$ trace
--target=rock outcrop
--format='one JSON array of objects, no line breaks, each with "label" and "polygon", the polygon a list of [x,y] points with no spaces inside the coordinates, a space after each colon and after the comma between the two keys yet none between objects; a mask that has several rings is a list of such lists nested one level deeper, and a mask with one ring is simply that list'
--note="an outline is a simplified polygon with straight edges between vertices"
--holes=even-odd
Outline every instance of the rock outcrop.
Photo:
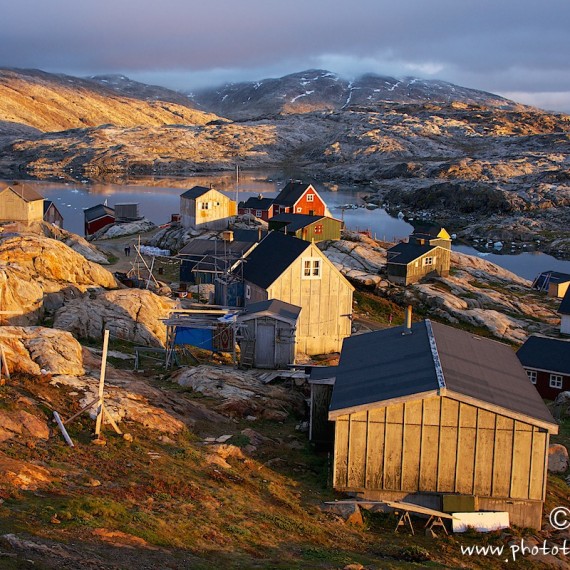
[{"label": "rock outcrop", "polygon": [[43,327],[24,327],[6,326],[0,328],[0,339],[9,368],[11,372],[20,372],[39,376],[47,374],[56,375],[66,374],[80,376],[86,373],[83,366],[82,347],[69,332]]},{"label": "rock outcrop", "polygon": [[2,307],[4,311],[13,311],[19,314],[6,316],[4,322],[27,325],[37,323],[47,310],[53,310],[63,305],[66,300],[78,297],[91,288],[117,288],[118,284],[111,273],[96,263],[90,261],[60,241],[33,234],[0,234],[0,287],[2,291]]},{"label": "rock outcrop", "polygon": [[148,290],[132,289],[121,289],[75,299],[68,302],[55,313],[54,327],[71,332],[79,338],[100,340],[105,329],[109,329],[111,338],[125,340],[137,344],[151,346],[164,346],[166,339],[166,327],[162,321],[176,306],[175,301],[156,295]]}]

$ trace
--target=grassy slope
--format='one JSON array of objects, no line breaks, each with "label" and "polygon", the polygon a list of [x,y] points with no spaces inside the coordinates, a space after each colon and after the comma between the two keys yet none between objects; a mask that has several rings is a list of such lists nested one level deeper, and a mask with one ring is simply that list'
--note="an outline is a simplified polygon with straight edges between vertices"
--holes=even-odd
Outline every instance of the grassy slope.
[{"label": "grassy slope", "polygon": [[[134,434],[133,443],[107,432],[108,445],[96,447],[89,442],[93,421],[84,415],[68,426],[77,447],[69,449],[55,430],[48,441],[17,440],[1,444],[5,454],[44,465],[59,478],[46,488],[35,491],[22,491],[0,482],[0,535],[16,533],[47,545],[59,544],[80,556],[82,567],[129,568],[135,555],[139,567],[204,568],[341,568],[356,561],[370,568],[407,568],[413,560],[417,567],[493,567],[493,561],[462,558],[459,552],[459,543],[501,542],[497,535],[430,539],[420,534],[412,538],[406,533],[394,534],[394,516],[365,513],[365,527],[348,526],[335,516],[320,512],[319,503],[336,497],[327,484],[327,455],[317,455],[306,442],[306,436],[295,431],[296,418],[283,423],[257,422],[252,426],[275,442],[242,459],[229,459],[231,470],[206,462],[208,450],[197,435],[187,432],[172,440],[129,424],[121,426]],[[64,407],[71,399],[60,389],[21,376],[0,389],[0,408],[9,410],[27,406],[20,397],[34,397],[46,413],[51,405],[67,417],[72,412]],[[14,557],[0,556],[0,568],[27,568],[26,558],[35,560],[35,568],[77,567],[77,559],[31,550]],[[235,444],[246,445],[249,440],[238,432],[253,425],[242,422],[230,427],[202,426],[206,434],[234,433]],[[105,542],[100,531],[122,533],[112,546]],[[194,396],[177,388],[179,398]],[[0,538],[0,552],[11,549]],[[134,542],[128,547],[116,545],[125,541]],[[134,536],[147,542],[138,545]],[[102,483],[93,487],[93,479]]]}]

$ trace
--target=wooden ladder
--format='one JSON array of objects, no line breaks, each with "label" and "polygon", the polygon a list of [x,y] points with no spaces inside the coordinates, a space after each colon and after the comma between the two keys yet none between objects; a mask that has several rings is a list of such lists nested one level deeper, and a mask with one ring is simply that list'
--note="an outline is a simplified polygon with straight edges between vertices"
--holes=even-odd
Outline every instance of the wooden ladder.
[{"label": "wooden ladder", "polygon": [[255,346],[255,339],[244,339],[241,343],[240,363],[239,366],[241,369],[252,368],[254,364]]}]

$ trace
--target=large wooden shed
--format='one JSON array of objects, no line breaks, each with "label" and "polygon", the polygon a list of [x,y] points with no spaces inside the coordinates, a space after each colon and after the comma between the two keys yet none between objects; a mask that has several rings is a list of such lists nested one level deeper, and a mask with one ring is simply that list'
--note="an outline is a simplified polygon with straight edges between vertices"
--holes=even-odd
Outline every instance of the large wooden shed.
[{"label": "large wooden shed", "polygon": [[339,240],[341,236],[341,232],[343,225],[343,221],[325,216],[317,216],[298,214],[285,213],[273,216],[269,222],[269,230],[277,230],[307,241]]},{"label": "large wooden shed", "polygon": [[31,188],[23,184],[18,183],[11,186],[0,182],[0,222],[22,222],[27,224],[43,220],[44,210],[44,198]]},{"label": "large wooden shed", "polygon": [[409,327],[396,327],[346,339],[336,377],[328,418],[335,421],[334,488],[371,500],[403,500],[439,509],[444,493],[477,496],[480,510],[509,511],[512,524],[540,529],[543,502],[545,498],[549,434],[558,432],[557,425],[510,347],[451,327],[426,320]]}]

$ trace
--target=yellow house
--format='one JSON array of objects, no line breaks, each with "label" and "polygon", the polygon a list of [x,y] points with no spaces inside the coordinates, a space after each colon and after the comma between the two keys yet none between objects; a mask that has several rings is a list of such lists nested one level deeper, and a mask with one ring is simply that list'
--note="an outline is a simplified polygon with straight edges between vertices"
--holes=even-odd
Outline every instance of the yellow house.
[{"label": "yellow house", "polygon": [[196,186],[181,194],[180,203],[181,222],[183,227],[197,229],[208,229],[219,230],[226,229],[230,220],[237,214],[237,203],[215,189],[198,186]]},{"label": "yellow house", "polygon": [[296,330],[296,352],[310,355],[331,353],[340,351],[343,340],[351,334],[352,318],[352,300],[354,288],[320,250],[315,244],[273,231],[268,234],[246,257],[242,267],[236,268],[236,274],[242,276],[244,289],[243,294],[245,307],[255,303],[275,299],[301,308]]},{"label": "yellow house", "polygon": [[22,222],[28,224],[37,221],[42,221],[44,214],[44,198],[34,190],[22,184],[14,184],[11,186],[4,183],[0,183],[0,222]]}]

